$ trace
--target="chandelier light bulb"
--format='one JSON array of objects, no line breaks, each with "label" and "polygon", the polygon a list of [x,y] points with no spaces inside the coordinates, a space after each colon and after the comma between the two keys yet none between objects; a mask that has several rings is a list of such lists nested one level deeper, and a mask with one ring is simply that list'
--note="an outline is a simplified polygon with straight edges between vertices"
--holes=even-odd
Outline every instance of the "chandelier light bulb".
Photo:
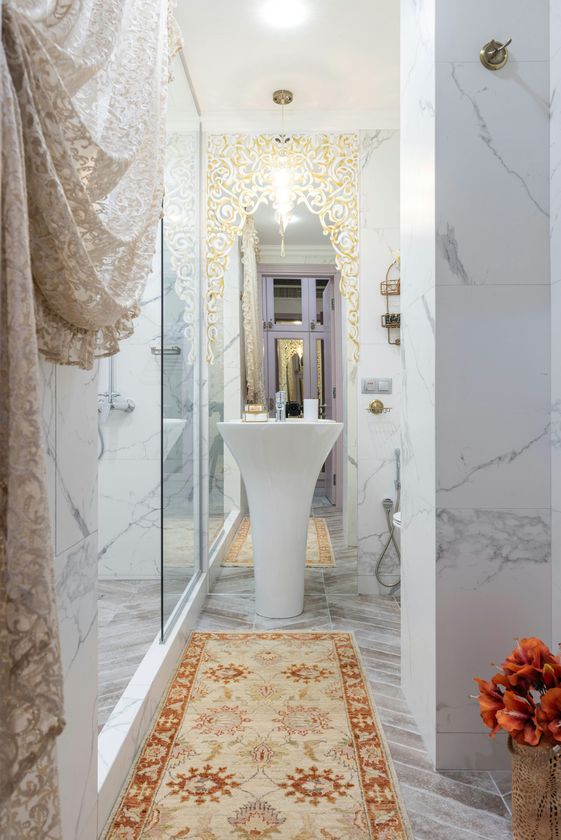
[{"label": "chandelier light bulb", "polygon": [[290,174],[289,170],[285,167],[278,169],[273,173],[273,184],[278,188],[287,187],[290,182]]}]

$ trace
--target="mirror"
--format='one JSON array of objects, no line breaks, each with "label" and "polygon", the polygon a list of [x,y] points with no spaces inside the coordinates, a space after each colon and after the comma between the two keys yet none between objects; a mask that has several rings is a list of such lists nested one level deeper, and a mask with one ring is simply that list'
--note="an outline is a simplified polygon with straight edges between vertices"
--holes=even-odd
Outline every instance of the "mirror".
[{"label": "mirror", "polygon": [[[240,403],[246,402],[249,354],[262,353],[264,394],[270,417],[275,417],[275,393],[281,389],[287,394],[287,422],[297,422],[302,415],[304,398],[318,399],[320,418],[344,420],[343,363],[343,324],[334,251],[323,231],[318,217],[299,204],[285,232],[285,257],[280,256],[281,239],[271,204],[260,205],[253,217],[259,243],[256,255],[256,271],[247,272],[246,263],[240,259],[240,241],[231,248],[223,296],[218,307],[220,320],[214,365],[209,369],[209,396],[211,419],[209,426],[210,542],[215,536],[213,553],[219,556],[213,591],[249,593],[253,590],[251,534],[243,485],[235,463],[228,465],[229,453],[217,431],[212,412],[217,407],[216,419],[239,419]],[[342,477],[345,441],[341,438],[322,467],[315,489],[309,537],[308,585],[317,593],[351,593],[357,590],[357,549],[346,545],[343,521]],[[243,310],[251,298],[254,318],[246,322]],[[256,285],[250,293],[245,285],[246,278]],[[320,532],[326,537],[318,544],[315,535]]]},{"label": "mirror", "polygon": [[276,338],[276,345],[277,349],[276,361],[275,391],[284,390],[287,395],[288,402],[302,404],[304,397],[304,339],[296,339]]}]

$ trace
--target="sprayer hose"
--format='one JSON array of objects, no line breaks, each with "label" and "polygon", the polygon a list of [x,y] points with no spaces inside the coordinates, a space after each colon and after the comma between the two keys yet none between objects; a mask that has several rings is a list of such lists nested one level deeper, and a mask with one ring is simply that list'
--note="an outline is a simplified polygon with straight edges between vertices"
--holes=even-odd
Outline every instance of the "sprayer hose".
[{"label": "sprayer hose", "polygon": [[[393,544],[399,562],[401,562],[401,555],[399,547],[395,538],[395,526],[391,517],[391,509],[386,511],[386,517],[389,533],[388,537],[376,564],[375,573],[375,577],[380,585],[388,589],[394,589],[400,585],[401,577],[399,576],[396,582],[390,584],[384,583],[381,579],[381,575],[380,570],[386,554],[391,544]],[[397,493],[395,508],[396,512],[400,510],[400,489]]]}]

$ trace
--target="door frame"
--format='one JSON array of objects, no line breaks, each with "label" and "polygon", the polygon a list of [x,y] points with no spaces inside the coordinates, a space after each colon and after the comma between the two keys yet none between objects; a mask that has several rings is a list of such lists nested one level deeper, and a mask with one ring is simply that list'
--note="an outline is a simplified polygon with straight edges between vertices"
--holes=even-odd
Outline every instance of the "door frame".
[{"label": "door frame", "polygon": [[[327,278],[333,281],[333,287],[334,309],[331,320],[331,361],[332,381],[335,387],[336,397],[333,401],[333,419],[343,423],[345,415],[343,401],[344,397],[343,384],[343,330],[342,319],[343,308],[341,304],[340,283],[340,273],[333,264],[262,264],[257,266],[260,290],[263,290],[263,278],[272,275],[281,279],[298,279],[304,277]],[[334,471],[337,477],[334,496],[336,508],[343,510],[343,467],[345,455],[346,436],[340,435],[332,451],[333,457]],[[262,336],[263,346],[266,347],[265,329],[262,329]],[[347,409],[347,417],[352,416]]]}]

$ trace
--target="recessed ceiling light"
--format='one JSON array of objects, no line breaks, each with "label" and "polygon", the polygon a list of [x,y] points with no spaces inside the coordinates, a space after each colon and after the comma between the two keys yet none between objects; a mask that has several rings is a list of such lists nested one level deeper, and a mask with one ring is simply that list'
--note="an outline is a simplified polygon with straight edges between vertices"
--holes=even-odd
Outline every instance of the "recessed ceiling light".
[{"label": "recessed ceiling light", "polygon": [[259,16],[263,22],[270,26],[277,28],[291,28],[304,24],[309,17],[309,5],[301,0],[263,0],[259,7]]}]

